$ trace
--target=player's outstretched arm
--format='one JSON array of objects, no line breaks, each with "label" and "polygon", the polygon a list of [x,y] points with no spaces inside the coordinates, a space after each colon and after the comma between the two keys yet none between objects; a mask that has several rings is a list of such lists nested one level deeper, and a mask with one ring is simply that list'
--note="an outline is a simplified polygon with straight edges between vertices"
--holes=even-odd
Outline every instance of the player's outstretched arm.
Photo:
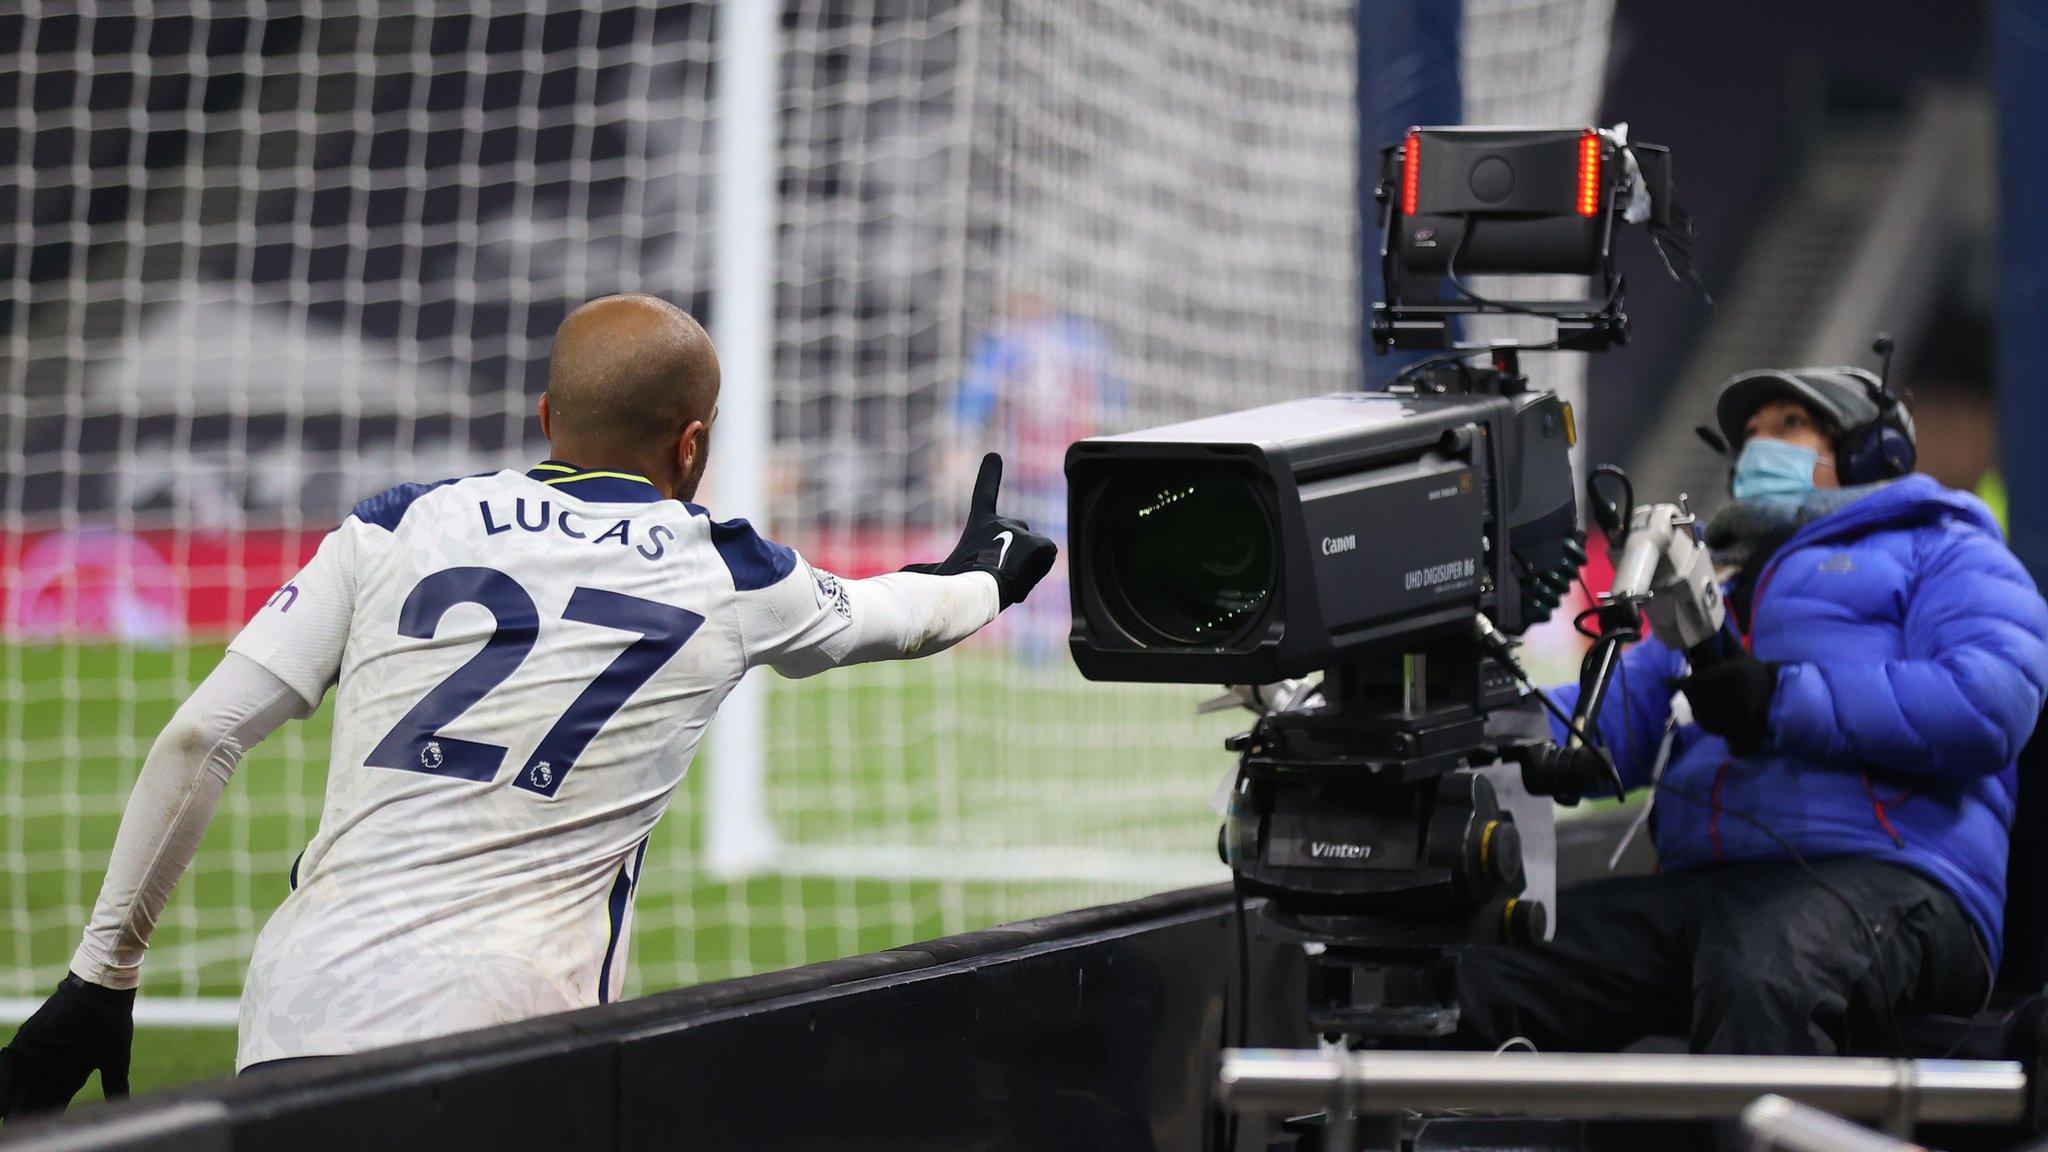
[{"label": "player's outstretched arm", "polygon": [[0,1120],[64,1108],[95,1070],[109,1099],[125,1096],[133,1029],[132,1010],[143,951],[173,887],[194,856],[228,779],[245,752],[287,720],[307,715],[312,707],[299,693],[249,658],[230,652],[179,709],[151,747],[121,821],[105,879],[90,923],[63,982],[0,1052]]},{"label": "player's outstretched arm", "polygon": [[1023,599],[1051,568],[1057,547],[1020,520],[998,514],[995,507],[1001,476],[1001,458],[991,453],[984,459],[962,539],[945,560],[867,579],[846,581],[791,558],[788,575],[775,585],[742,597],[751,662],[767,663],[786,676],[803,677],[834,667],[879,660],[921,657],[947,649],[991,622],[1001,610]]}]

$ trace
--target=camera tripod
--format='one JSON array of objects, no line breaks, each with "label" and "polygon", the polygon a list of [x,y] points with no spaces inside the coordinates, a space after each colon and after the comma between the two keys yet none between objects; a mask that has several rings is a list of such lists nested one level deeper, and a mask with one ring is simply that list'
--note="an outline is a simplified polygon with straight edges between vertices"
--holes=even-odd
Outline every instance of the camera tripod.
[{"label": "camera tripod", "polygon": [[[1271,713],[1229,744],[1240,756],[1240,770],[1224,835],[1224,854],[1245,894],[1265,897],[1259,932],[1302,944],[1306,962],[1306,1022],[1328,1045],[1350,1049],[1439,1047],[1458,1025],[1457,954],[1470,945],[1534,942],[1547,935],[1548,908],[1524,888],[1523,832],[1496,785],[1530,746],[1488,724],[1489,715],[1526,714],[1534,705],[1518,696],[1510,673],[1469,636],[1448,636],[1389,658],[1331,669],[1323,682],[1321,707]],[[1344,1148],[1334,1128],[1310,1120],[1298,1126],[1305,1148]],[[1552,759],[1538,777],[1573,792]],[[1398,1125],[1383,1135],[1399,1141]]]}]

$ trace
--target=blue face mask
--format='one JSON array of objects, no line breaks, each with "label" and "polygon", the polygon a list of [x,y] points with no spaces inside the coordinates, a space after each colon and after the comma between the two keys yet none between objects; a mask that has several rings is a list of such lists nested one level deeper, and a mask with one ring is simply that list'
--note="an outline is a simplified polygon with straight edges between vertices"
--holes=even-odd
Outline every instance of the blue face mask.
[{"label": "blue face mask", "polygon": [[1780,440],[1758,436],[1749,440],[1738,458],[1732,484],[1732,495],[1739,500],[1757,500],[1793,504],[1803,501],[1815,488],[1813,477],[1819,458],[1816,450]]}]

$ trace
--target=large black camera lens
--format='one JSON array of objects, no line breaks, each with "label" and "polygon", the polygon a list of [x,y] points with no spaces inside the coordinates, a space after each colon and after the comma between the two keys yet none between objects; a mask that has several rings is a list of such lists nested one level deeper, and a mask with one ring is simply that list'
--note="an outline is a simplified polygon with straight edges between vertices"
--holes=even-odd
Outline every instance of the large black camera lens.
[{"label": "large black camera lens", "polygon": [[1208,647],[1229,644],[1254,622],[1272,596],[1276,575],[1272,525],[1244,475],[1229,468],[1197,464],[1167,464],[1128,472],[1107,486],[1091,526],[1099,555],[1105,559],[1106,592],[1124,624],[1146,642]]}]

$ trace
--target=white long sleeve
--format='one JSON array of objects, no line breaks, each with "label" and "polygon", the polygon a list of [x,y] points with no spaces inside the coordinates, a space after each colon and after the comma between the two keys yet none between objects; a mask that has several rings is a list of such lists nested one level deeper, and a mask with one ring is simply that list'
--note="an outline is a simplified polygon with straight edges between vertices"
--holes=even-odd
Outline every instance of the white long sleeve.
[{"label": "white long sleeve", "polygon": [[1001,609],[995,577],[983,571],[947,576],[907,572],[895,572],[845,584],[859,633],[842,664],[925,656],[950,648],[993,621]]},{"label": "white long sleeve", "polygon": [[1001,609],[995,577],[982,571],[945,576],[901,571],[859,580],[843,580],[796,558],[792,570],[774,585],[738,597],[749,664],[766,663],[785,676],[801,678],[835,667],[880,660],[921,657],[945,650],[992,622]]},{"label": "white long sleeve", "polygon": [[230,651],[176,712],[149,751],[124,813],[94,912],[71,964],[71,971],[88,982],[122,990],[138,985],[144,949],[173,888],[194,857],[223,790],[242,755],[286,721],[308,715],[313,707],[300,693],[250,658]]}]

